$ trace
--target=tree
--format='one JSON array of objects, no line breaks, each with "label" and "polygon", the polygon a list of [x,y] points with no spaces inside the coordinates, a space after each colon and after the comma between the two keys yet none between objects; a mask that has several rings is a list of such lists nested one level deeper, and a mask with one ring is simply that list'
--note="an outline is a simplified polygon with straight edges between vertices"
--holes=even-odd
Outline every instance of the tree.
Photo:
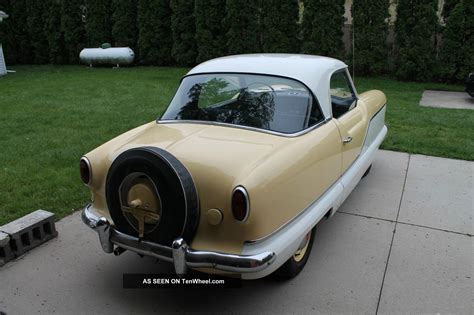
[{"label": "tree", "polygon": [[169,1],[163,0],[139,0],[138,15],[139,34],[138,45],[138,49],[140,53],[140,60],[143,64],[162,65],[167,65],[171,64],[172,60],[171,56],[172,42],[170,23],[171,10],[169,6]]},{"label": "tree", "polygon": [[299,29],[298,25],[299,11],[299,5],[298,0],[265,0],[261,2],[261,40],[263,52],[271,52],[290,53],[299,51],[299,44],[298,35]]},{"label": "tree", "polygon": [[227,34],[227,38],[228,54],[256,53],[260,51],[259,28],[259,9],[258,2],[256,1],[243,2],[238,0],[226,0],[226,20],[229,27]]},{"label": "tree", "polygon": [[33,49],[29,35],[27,23],[27,5],[26,0],[11,0],[11,6],[9,14],[9,18],[11,23],[12,28],[10,29],[12,38],[13,38],[16,54],[16,62],[22,64],[32,64],[34,61]]},{"label": "tree", "polygon": [[396,55],[396,77],[403,80],[422,81],[426,81],[432,79],[435,62],[435,52],[436,48],[435,41],[435,37],[437,26],[437,18],[435,8],[435,2],[432,0],[399,0],[397,7],[397,19],[395,23],[395,45],[398,50],[398,55]]},{"label": "tree", "polygon": [[342,59],[345,55],[343,39],[343,33],[342,29],[344,25],[344,0],[307,0],[305,3],[302,26],[302,36],[303,42],[302,49],[303,53],[310,54],[328,56]]},{"label": "tree", "polygon": [[17,61],[17,54],[18,54],[16,42],[14,36],[13,37],[14,29],[13,21],[11,18],[12,12],[11,8],[12,8],[10,0],[0,0],[0,10],[11,16],[0,23],[0,43],[3,47],[4,54],[5,60],[7,64],[15,64]]},{"label": "tree", "polygon": [[44,17],[47,9],[44,1],[27,0],[26,3],[27,16],[26,19],[28,35],[30,41],[33,57],[32,62],[36,64],[46,64],[49,60],[49,45],[47,35],[45,32],[45,21]]},{"label": "tree", "polygon": [[111,11],[111,0],[86,0],[85,4],[87,9],[85,22],[87,37],[87,42],[89,46],[93,47],[97,47],[106,42],[112,43]]},{"label": "tree", "polygon": [[455,7],[461,0],[444,0],[443,8],[442,11],[442,15],[445,22],[446,22],[450,15],[452,11]]},{"label": "tree", "polygon": [[195,39],[196,27],[195,29],[194,1],[186,0],[171,0],[171,8],[172,12],[171,21],[171,26],[173,38],[172,55],[176,62],[180,65],[187,66],[195,64],[197,53],[197,49]]},{"label": "tree", "polygon": [[225,14],[223,14],[225,6],[225,0],[195,0],[196,35],[195,37],[198,55],[197,56],[197,62],[202,62],[217,57],[225,55],[227,53],[226,40],[226,27],[224,22]]},{"label": "tree", "polygon": [[65,57],[67,63],[77,63],[79,59],[79,53],[86,45],[86,36],[84,18],[85,20],[85,7],[84,0],[69,0],[65,1],[61,1],[61,28],[64,37]]},{"label": "tree", "polygon": [[113,40],[116,46],[121,47],[129,47],[137,53],[138,26],[137,17],[137,10],[138,0],[112,0],[112,7],[113,11],[111,20],[113,24],[112,29]]},{"label": "tree", "polygon": [[454,82],[456,81],[461,82],[465,81],[470,71],[474,70],[474,18],[474,2],[470,1],[460,1],[452,10],[447,21],[446,27],[443,34],[443,38],[439,57],[440,61],[440,74],[444,80]]},{"label": "tree", "polygon": [[64,35],[61,29],[61,0],[46,0],[46,9],[43,16],[44,18],[44,33],[47,39],[49,50],[48,58],[48,62],[55,64],[61,64],[67,62],[66,53],[64,43]]},{"label": "tree", "polygon": [[354,46],[355,53],[354,58],[354,66],[356,72],[363,75],[377,75],[383,73],[387,66],[388,49],[386,43],[388,32],[388,26],[385,19],[388,18],[388,12],[389,0],[356,0],[353,5],[352,14],[353,18]]}]

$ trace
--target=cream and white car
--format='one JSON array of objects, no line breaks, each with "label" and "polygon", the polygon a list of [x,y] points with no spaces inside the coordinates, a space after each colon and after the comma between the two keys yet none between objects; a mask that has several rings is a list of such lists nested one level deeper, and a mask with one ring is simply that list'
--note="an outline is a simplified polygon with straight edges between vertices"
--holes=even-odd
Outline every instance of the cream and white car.
[{"label": "cream and white car", "polygon": [[211,273],[236,275],[246,279],[261,278],[274,272],[283,277],[293,277],[301,271],[310,255],[315,228],[319,221],[332,215],[369,170],[377,151],[387,132],[385,124],[386,96],[376,89],[358,95],[345,64],[338,60],[320,56],[273,54],[255,54],[218,58],[198,65],[182,78],[179,88],[164,114],[158,119],[122,134],[83,156],[80,163],[81,177],[92,193],[92,201],[83,210],[82,220],[98,233],[104,251],[118,255],[126,250],[172,262],[177,274],[182,275],[189,268]]}]

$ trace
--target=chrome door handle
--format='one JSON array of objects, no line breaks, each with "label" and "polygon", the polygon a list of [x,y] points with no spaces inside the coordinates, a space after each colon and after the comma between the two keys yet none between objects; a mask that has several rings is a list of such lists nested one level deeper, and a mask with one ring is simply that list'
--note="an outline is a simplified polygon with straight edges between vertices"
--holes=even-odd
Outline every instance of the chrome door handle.
[{"label": "chrome door handle", "polygon": [[350,137],[344,138],[342,142],[345,144],[350,143],[352,141],[352,137],[348,136]]}]

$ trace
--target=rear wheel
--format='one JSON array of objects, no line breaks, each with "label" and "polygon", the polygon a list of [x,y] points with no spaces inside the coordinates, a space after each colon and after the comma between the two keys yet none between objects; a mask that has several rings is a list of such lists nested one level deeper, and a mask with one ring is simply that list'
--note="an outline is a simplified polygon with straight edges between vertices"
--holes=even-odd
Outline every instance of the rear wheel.
[{"label": "rear wheel", "polygon": [[372,164],[371,164],[365,172],[362,177],[363,178],[364,178],[369,174],[371,170]]},{"label": "rear wheel", "polygon": [[285,262],[275,273],[275,277],[282,279],[289,279],[293,278],[299,274],[306,264],[311,252],[312,247],[314,240],[316,228],[315,226],[311,231],[307,233],[297,250],[292,257]]}]

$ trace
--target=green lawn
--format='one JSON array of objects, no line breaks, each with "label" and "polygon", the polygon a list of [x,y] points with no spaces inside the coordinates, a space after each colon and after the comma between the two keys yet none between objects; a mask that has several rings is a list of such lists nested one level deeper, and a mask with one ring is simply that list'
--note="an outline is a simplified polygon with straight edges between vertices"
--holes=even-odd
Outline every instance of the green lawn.
[{"label": "green lawn", "polygon": [[[151,68],[91,69],[80,66],[16,66],[17,73],[0,77],[0,149],[0,225],[40,208],[52,211],[61,217],[88,201],[88,191],[81,183],[78,173],[78,161],[80,156],[109,139],[131,128],[153,120],[162,112],[172,96],[182,75],[187,71],[183,68]],[[383,145],[385,149],[470,160],[474,160],[474,110],[449,110],[419,107],[418,103],[424,87],[455,90],[462,90],[462,86],[404,83],[382,78],[371,79],[355,78],[359,92],[374,88],[382,90],[388,95],[387,123],[389,127],[389,134]]]}]

